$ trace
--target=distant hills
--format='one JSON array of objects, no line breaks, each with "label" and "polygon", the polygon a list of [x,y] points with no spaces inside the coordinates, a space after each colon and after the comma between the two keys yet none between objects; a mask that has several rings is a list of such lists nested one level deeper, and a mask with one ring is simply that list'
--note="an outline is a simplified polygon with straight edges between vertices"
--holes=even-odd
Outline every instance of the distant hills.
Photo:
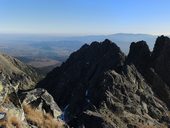
[{"label": "distant hills", "polygon": [[47,69],[46,67],[51,70],[49,67],[54,67],[54,65],[58,66],[68,58],[70,54],[80,48],[83,44],[91,42],[95,40],[100,42],[107,38],[108,39],[114,42],[116,42],[125,54],[127,54],[131,42],[136,41],[145,40],[148,44],[150,48],[151,49],[152,49],[157,36],[146,34],[138,34],[120,33],[116,33],[118,34],[106,35],[100,35],[78,36],[66,36],[44,35],[19,34],[0,34],[0,51],[4,53],[6,53],[15,57],[19,59],[23,62],[29,64],[33,66],[42,68],[44,67]]},{"label": "distant hills", "polygon": [[[125,43],[130,43],[134,41],[146,40],[144,41],[148,42],[148,44],[150,48],[153,48],[153,45],[157,36],[156,35],[144,34],[140,34],[122,33],[115,33],[117,34],[105,35],[98,35],[80,36],[63,36],[47,35],[43,35],[19,34],[0,34],[0,44],[8,43],[11,44],[11,43],[18,44],[30,44],[34,46],[32,47],[37,47],[38,44],[45,44],[40,47],[47,46],[49,46],[45,48],[49,48],[55,45],[65,46],[70,49],[73,50],[78,49],[82,44],[83,43],[87,43],[91,42],[95,40],[98,41],[102,41],[107,38],[108,39],[112,40],[113,42],[117,42],[120,46],[121,44],[120,48]],[[126,50],[125,48],[124,50]],[[71,44],[73,45],[70,45]]]},{"label": "distant hills", "polygon": [[153,35],[145,34],[137,34],[121,33],[116,33],[118,34],[106,35],[90,36],[74,37],[70,38],[72,39],[86,42],[91,42],[95,40],[98,41],[103,41],[104,39],[108,39],[112,41],[117,43],[122,50],[127,53],[131,42],[137,42],[135,41],[146,40],[144,41],[148,42],[149,47],[152,49],[154,45],[155,39],[156,41],[157,36]]}]

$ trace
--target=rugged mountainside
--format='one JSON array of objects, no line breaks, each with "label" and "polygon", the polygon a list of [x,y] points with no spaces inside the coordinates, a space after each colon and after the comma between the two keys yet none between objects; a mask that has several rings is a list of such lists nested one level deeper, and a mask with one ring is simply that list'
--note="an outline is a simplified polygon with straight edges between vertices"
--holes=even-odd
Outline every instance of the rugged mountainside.
[{"label": "rugged mountainside", "polygon": [[20,90],[25,90],[29,89],[34,88],[37,82],[41,79],[42,79],[43,75],[36,69],[32,67],[25,64],[24,64],[18,60],[10,56],[4,54],[0,54],[0,81],[1,81],[3,85],[10,85],[10,84],[16,88]]},{"label": "rugged mountainside", "polygon": [[92,128],[94,127],[99,128],[138,128],[150,126],[161,128],[170,125],[170,119],[168,110],[170,107],[170,101],[169,103],[170,95],[169,82],[170,70],[170,38],[162,36],[157,39],[153,52],[150,51],[148,46],[145,41],[136,42],[131,44],[128,56],[125,55],[116,44],[106,39],[104,42],[94,42],[89,45],[86,44],[77,51],[70,55],[69,59],[59,67],[56,68],[48,74],[46,78],[39,82],[38,86],[47,89],[52,95],[59,106],[63,111],[63,119],[71,126],[77,128],[81,127]]},{"label": "rugged mountainside", "polygon": [[61,116],[62,112],[58,106],[53,99],[53,98],[46,90],[42,89],[33,89],[38,81],[44,77],[38,71],[30,66],[27,65],[22,63],[18,60],[12,57],[2,54],[0,54],[0,127],[5,128],[48,128],[46,127],[53,128],[61,128],[67,127],[63,121],[59,120],[59,116]]}]

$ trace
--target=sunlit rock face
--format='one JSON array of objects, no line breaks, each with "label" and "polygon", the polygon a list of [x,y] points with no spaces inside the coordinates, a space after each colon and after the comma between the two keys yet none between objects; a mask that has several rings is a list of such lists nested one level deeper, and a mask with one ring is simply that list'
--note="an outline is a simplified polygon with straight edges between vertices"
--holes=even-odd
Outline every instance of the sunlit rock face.
[{"label": "sunlit rock face", "polygon": [[10,85],[14,86],[17,90],[26,90],[34,88],[36,84],[39,80],[43,78],[43,75],[36,69],[28,65],[27,65],[12,57],[4,54],[0,54],[0,80],[3,85]]}]

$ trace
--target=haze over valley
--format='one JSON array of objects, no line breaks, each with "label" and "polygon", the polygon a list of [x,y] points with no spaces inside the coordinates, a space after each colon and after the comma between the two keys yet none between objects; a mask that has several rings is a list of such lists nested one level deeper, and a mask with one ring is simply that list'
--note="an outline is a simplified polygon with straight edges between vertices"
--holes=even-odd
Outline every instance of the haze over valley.
[{"label": "haze over valley", "polygon": [[169,0],[0,0],[0,128],[170,128],[170,17]]},{"label": "haze over valley", "polygon": [[106,35],[102,35],[80,36],[73,36],[71,37],[50,35],[24,34],[0,34],[0,51],[7,54],[17,58],[23,62],[38,68],[43,69],[47,69],[47,72],[53,68],[57,66],[60,66],[62,62],[64,62],[69,56],[72,52],[78,50],[82,45],[86,43],[88,44],[93,41],[102,41],[107,38],[117,43],[122,50],[127,54],[131,42],[135,41],[144,40],[148,42],[150,49],[152,49],[154,44],[154,42],[157,36],[146,34],[137,34],[117,33],[119,34]]}]

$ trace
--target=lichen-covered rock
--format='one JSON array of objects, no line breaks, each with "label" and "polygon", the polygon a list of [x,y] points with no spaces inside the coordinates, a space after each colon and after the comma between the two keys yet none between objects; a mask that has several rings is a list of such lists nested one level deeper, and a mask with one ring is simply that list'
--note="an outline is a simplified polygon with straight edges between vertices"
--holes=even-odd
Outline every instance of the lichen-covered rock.
[{"label": "lichen-covered rock", "polygon": [[[36,89],[31,91],[27,91],[23,92],[18,95],[18,93],[14,87],[10,85],[5,85],[7,86],[3,86],[3,88],[1,92],[0,93],[0,97],[2,97],[0,100],[0,127],[11,128],[37,128],[52,127],[63,128],[68,126],[64,123],[64,122],[57,118],[61,115],[61,110],[59,109],[57,105],[54,101],[51,95],[47,93],[48,92],[43,89]],[[52,123],[48,124],[49,120]],[[35,121],[37,123],[31,123]],[[46,122],[44,121],[47,120]]]},{"label": "lichen-covered rock", "polygon": [[[0,123],[0,127],[9,128],[31,128],[36,127],[40,128],[49,127],[56,127],[54,128],[66,127],[65,123],[59,119],[58,118],[61,114],[62,112],[54,101],[52,97],[46,90],[42,89],[29,90],[34,88],[36,84],[43,76],[38,70],[34,68],[25,64],[14,58],[3,54],[0,54],[0,118],[1,116]],[[39,114],[35,115],[33,115],[37,112]],[[28,110],[24,109],[26,108],[30,108]],[[29,112],[25,112],[29,110]]]},{"label": "lichen-covered rock", "polygon": [[22,103],[22,104],[26,105],[28,104],[37,109],[41,109],[39,110],[43,111],[47,113],[50,113],[52,115],[56,118],[59,118],[57,117],[61,116],[62,112],[58,106],[55,102],[53,98],[45,89],[38,88],[30,91],[27,91],[19,92],[19,97]]},{"label": "lichen-covered rock", "polygon": [[[11,121],[15,121],[16,125],[20,125],[20,127],[26,127],[24,128],[28,127],[28,126],[25,116],[21,103],[17,95],[16,91],[14,87],[9,85],[7,85],[3,87],[3,89],[0,93],[0,97],[3,97],[3,99],[0,99],[0,112],[5,113],[6,115],[7,121],[6,126],[9,127],[16,127],[8,124]],[[20,123],[21,121],[22,123],[22,124]],[[1,126],[1,122],[0,124]]]}]

